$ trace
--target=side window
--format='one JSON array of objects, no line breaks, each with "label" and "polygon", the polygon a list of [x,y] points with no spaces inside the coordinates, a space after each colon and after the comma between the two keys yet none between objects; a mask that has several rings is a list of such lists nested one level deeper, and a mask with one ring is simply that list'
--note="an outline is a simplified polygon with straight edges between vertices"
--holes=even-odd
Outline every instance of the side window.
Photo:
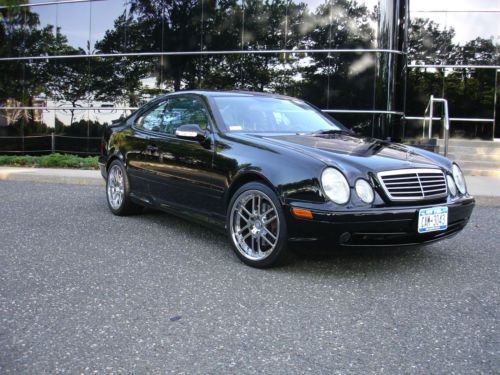
[{"label": "side window", "polygon": [[158,104],[154,107],[145,113],[140,116],[135,122],[135,126],[141,129],[152,131],[162,132],[165,125],[165,118],[164,113],[168,102],[164,100],[162,103]]},{"label": "side window", "polygon": [[162,127],[162,132],[169,134],[175,134],[175,131],[179,126],[189,124],[197,124],[203,129],[208,129],[209,125],[208,115],[202,102],[198,98],[190,97],[173,97],[168,100],[164,115],[164,127]]}]

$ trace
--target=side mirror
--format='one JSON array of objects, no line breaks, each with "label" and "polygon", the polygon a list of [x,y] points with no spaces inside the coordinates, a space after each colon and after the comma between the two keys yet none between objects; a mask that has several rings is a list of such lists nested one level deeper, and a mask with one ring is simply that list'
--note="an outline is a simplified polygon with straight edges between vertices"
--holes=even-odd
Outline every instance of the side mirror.
[{"label": "side mirror", "polygon": [[196,140],[200,142],[204,142],[208,136],[206,131],[200,128],[200,126],[196,124],[186,124],[181,126],[176,129],[175,133],[178,138],[193,140]]}]

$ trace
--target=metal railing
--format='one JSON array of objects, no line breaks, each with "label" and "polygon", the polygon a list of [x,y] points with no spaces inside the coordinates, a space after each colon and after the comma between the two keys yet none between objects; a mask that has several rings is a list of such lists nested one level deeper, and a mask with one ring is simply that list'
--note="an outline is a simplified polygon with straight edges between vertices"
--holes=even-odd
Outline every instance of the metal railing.
[{"label": "metal railing", "polygon": [[87,137],[60,135],[51,132],[52,134],[27,136],[0,136],[0,153],[11,154],[31,154],[65,153],[87,155],[98,155],[100,152],[101,137]]},{"label": "metal railing", "polygon": [[[436,98],[432,95],[431,95],[428,103],[424,113],[423,124],[423,132],[422,136],[425,140],[426,123],[428,119],[429,123],[428,128],[428,139],[432,139],[432,126],[434,118],[434,103],[443,103],[443,116],[441,117],[443,126],[444,150],[444,156],[447,156],[448,151],[449,137],[449,128],[450,120],[449,122],[448,101],[443,98]],[[429,111],[429,116],[426,115]]]}]

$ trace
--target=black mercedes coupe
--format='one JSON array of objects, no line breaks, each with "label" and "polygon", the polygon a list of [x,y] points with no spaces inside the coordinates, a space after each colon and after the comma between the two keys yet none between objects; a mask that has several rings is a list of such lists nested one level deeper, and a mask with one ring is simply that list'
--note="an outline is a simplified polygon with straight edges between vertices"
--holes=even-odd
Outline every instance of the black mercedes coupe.
[{"label": "black mercedes coupe", "polygon": [[101,173],[105,179],[108,205],[114,215],[124,215],[136,212],[147,206],[191,219],[226,231],[236,255],[246,264],[257,267],[269,267],[281,261],[286,254],[288,242],[326,239],[334,246],[393,246],[421,244],[450,237],[462,230],[468,221],[475,203],[473,197],[468,194],[464,178],[458,165],[438,154],[408,146],[356,135],[335,120],[304,101],[291,97],[250,92],[188,91],[163,95],[153,100],[122,121],[105,128],[100,163]]}]

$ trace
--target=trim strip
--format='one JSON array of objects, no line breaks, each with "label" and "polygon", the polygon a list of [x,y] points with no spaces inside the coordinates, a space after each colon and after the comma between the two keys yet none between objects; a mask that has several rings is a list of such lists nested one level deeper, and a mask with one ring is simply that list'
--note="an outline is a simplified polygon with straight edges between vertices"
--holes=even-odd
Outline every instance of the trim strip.
[{"label": "trim strip", "polygon": [[322,109],[322,112],[329,113],[345,113],[372,114],[391,114],[404,116],[404,113],[399,111],[378,110],[359,110],[339,109]]},{"label": "trim strip", "polygon": [[236,55],[241,54],[245,55],[260,54],[279,54],[284,53],[288,54],[301,53],[388,53],[400,55],[406,55],[406,52],[389,49],[281,49],[277,50],[232,50],[210,51],[175,51],[153,52],[143,52],[90,54],[68,55],[27,56],[9,57],[0,58],[0,61],[17,61],[38,60],[67,59],[99,57],[103,58],[114,57],[137,57],[141,56],[146,57],[175,56],[231,55]]},{"label": "trim strip", "polygon": [[65,4],[72,3],[79,3],[88,2],[88,3],[100,1],[105,1],[103,0],[61,0],[57,1],[51,1],[40,3],[31,3],[19,4],[12,6],[0,6],[0,9],[16,8],[17,7],[21,8],[24,7],[33,7],[51,5]]},{"label": "trim strip", "polygon": [[[0,107],[0,110],[33,110],[56,111],[68,111],[72,110],[77,111],[83,111],[87,110],[96,112],[97,111],[122,111],[131,110],[133,111],[138,109],[141,107],[79,107],[75,108],[71,107],[49,107],[45,106],[33,107],[29,107]],[[396,111],[378,110],[360,110],[338,109],[323,109],[320,111],[327,113],[365,114],[390,114],[404,116],[403,112]]]},{"label": "trim strip", "polygon": [[410,13],[500,13],[500,9],[479,9],[459,10],[455,10],[440,9],[436,10],[410,10]]},{"label": "trim strip", "polygon": [[500,65],[447,65],[425,64],[408,64],[407,67],[410,68],[433,68],[440,69],[444,68],[457,69],[469,69],[467,68],[474,69],[500,69]]},{"label": "trim strip", "polygon": [[30,110],[59,111],[57,110],[63,111],[76,110],[74,111],[82,110],[105,111],[132,110],[136,110],[140,107],[81,107],[55,107],[39,106],[35,107],[31,106],[31,107],[26,106],[10,107],[1,107],[0,105],[0,110]]},{"label": "trim strip", "polygon": [[[491,122],[491,123],[495,122],[495,119],[474,118],[449,118],[450,121],[467,122]],[[410,120],[422,120],[431,118],[429,116],[425,117],[417,116],[405,116],[405,119]],[[440,120],[443,118],[439,117],[433,117],[432,120]]]}]

